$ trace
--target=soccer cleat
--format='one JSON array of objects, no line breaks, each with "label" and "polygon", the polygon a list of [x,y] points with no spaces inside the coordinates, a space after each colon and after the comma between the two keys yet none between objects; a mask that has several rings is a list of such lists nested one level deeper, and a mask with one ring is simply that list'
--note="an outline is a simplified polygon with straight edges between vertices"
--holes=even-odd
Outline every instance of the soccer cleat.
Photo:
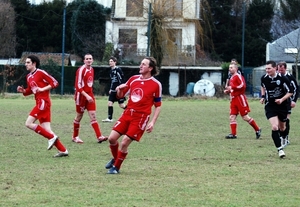
[{"label": "soccer cleat", "polygon": [[98,139],[97,137],[98,143],[102,143],[103,141],[107,141],[108,137],[102,135],[102,137],[101,135]]},{"label": "soccer cleat", "polygon": [[283,150],[281,149],[282,150],[278,150],[278,154],[280,158],[284,158],[285,156],[285,154]]},{"label": "soccer cleat", "polygon": [[102,122],[113,122],[113,119],[105,118],[107,119],[102,120]]},{"label": "soccer cleat", "polygon": [[72,137],[72,142],[79,143],[80,143],[80,144],[84,142],[78,137],[74,137],[73,139]]},{"label": "soccer cleat", "polygon": [[112,168],[115,161],[114,159],[111,159],[105,166],[106,169],[108,169]]},{"label": "soccer cleat", "polygon": [[67,150],[65,152],[61,152],[59,151],[56,155],[52,156],[55,158],[60,157],[64,157],[69,155]]},{"label": "soccer cleat", "polygon": [[256,132],[256,139],[259,139],[261,135],[261,128],[257,131]]},{"label": "soccer cleat", "polygon": [[230,134],[224,137],[227,139],[236,139],[238,137],[236,135]]},{"label": "soccer cleat", "polygon": [[113,167],[108,170],[107,174],[119,174],[119,170],[114,166],[111,166]]},{"label": "soccer cleat", "polygon": [[51,150],[56,141],[59,137],[55,135],[54,136],[54,137],[48,140],[48,146],[47,150]]}]

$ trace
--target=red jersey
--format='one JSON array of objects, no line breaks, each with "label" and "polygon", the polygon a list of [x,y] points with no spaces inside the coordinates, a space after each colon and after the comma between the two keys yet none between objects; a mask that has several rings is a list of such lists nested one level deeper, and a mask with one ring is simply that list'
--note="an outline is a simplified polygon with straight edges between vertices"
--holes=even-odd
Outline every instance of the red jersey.
[{"label": "red jersey", "polygon": [[94,70],[91,66],[89,70],[84,65],[77,69],[76,73],[75,86],[75,91],[76,89],[75,95],[78,93],[82,93],[80,92],[85,91],[88,95],[92,95],[93,94],[93,90],[94,74]]},{"label": "red jersey", "polygon": [[243,76],[239,74],[237,74],[233,75],[230,79],[230,84],[231,88],[230,95],[234,97],[242,94],[245,94],[246,87],[246,83]]},{"label": "red jersey", "polygon": [[45,91],[36,93],[36,88],[38,87],[42,88],[48,85],[51,85],[52,88],[56,88],[59,85],[56,79],[55,79],[45,71],[40,69],[36,69],[36,70],[28,74],[27,74],[26,78],[27,82],[27,88],[26,88],[24,93],[22,93],[26,96],[32,94],[36,95],[35,96],[35,99],[38,100],[42,99],[50,101],[50,95],[49,97],[50,91],[50,90]]},{"label": "red jersey", "polygon": [[141,75],[135,75],[130,78],[126,83],[128,87],[124,90],[124,94],[129,93],[129,98],[127,106],[127,109],[135,109],[133,110],[139,113],[151,114],[151,110],[153,105],[156,107],[162,106],[161,105],[162,87],[160,82],[156,79],[152,77],[148,79],[143,79],[142,80]]}]

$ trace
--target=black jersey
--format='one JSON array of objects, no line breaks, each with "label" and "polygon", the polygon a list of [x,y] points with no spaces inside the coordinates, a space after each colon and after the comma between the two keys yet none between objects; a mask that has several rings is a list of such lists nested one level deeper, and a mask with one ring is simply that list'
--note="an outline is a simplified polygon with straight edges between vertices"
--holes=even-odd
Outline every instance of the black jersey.
[{"label": "black jersey", "polygon": [[[265,104],[273,105],[277,105],[277,103],[275,103],[275,99],[279,99],[285,96],[287,92],[288,93],[292,93],[292,88],[289,79],[285,76],[280,75],[282,74],[276,73],[275,77],[271,77],[267,74],[263,75],[261,78],[261,86],[264,88],[265,92]],[[285,100],[282,104],[282,105],[286,105],[288,102],[288,100]]]},{"label": "black jersey", "polygon": [[293,75],[287,72],[287,73],[284,74],[284,76],[285,76],[289,79],[292,89],[292,93],[294,94],[290,97],[290,101],[297,102],[298,97],[299,93],[299,87],[297,81]]},{"label": "black jersey", "polygon": [[111,69],[110,74],[111,81],[110,90],[115,91],[116,87],[123,83],[125,83],[124,76],[124,74],[120,67],[116,67],[113,69]]}]

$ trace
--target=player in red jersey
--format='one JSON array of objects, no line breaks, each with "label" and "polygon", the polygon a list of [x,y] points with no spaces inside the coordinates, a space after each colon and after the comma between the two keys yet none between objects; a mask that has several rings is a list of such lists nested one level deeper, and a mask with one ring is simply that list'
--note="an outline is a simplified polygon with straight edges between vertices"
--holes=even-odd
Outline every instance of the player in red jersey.
[{"label": "player in red jersey", "polygon": [[261,135],[261,130],[256,123],[254,119],[247,114],[251,111],[250,110],[247,99],[245,95],[246,85],[246,83],[243,76],[237,72],[238,68],[237,64],[233,63],[231,63],[229,67],[229,72],[230,72],[232,76],[231,76],[229,85],[224,91],[224,93],[230,93],[230,99],[231,97],[230,106],[230,123],[231,133],[224,138],[231,139],[233,139],[237,138],[237,123],[236,119],[239,112],[241,116],[243,120],[247,122],[252,126],[256,133],[256,138],[259,139]]},{"label": "player in red jersey", "polygon": [[87,109],[90,120],[91,125],[95,132],[98,143],[100,143],[107,140],[107,137],[103,136],[96,118],[96,105],[94,96],[93,91],[94,73],[94,69],[92,68],[93,58],[91,54],[86,54],[84,57],[84,62],[85,64],[78,68],[76,72],[75,85],[75,98],[76,112],[76,116],[73,122],[73,134],[72,141],[76,143],[84,143],[79,137],[80,122],[83,116],[85,110]]},{"label": "player in red jersey", "polygon": [[[156,65],[156,60],[152,57],[147,57],[142,60],[140,66],[139,75],[134,75],[124,84],[119,85],[116,89],[118,98],[123,98],[125,94],[129,93],[129,97],[127,107],[113,127],[108,139],[110,144],[110,148],[113,158],[106,164],[105,168],[109,169],[108,174],[118,174],[122,163],[128,154],[128,148],[132,141],[139,141],[146,130],[149,134],[153,129],[161,110],[161,105],[162,87],[160,82],[152,76],[158,75],[158,69]],[[151,121],[149,121],[153,105],[155,108]],[[123,135],[124,135],[120,145],[120,150],[118,139]]]},{"label": "player in red jersey", "polygon": [[[46,71],[39,69],[40,62],[39,58],[33,55],[27,57],[25,65],[27,70],[30,72],[26,77],[27,81],[27,88],[20,86],[17,87],[17,91],[21,93],[25,96],[29,95],[34,94],[36,102],[36,106],[32,110],[29,115],[25,123],[26,127],[32,130],[48,139],[48,151],[54,146],[60,151],[53,157],[59,157],[68,156],[68,152],[64,145],[60,141],[58,136],[51,130],[51,110],[50,89],[58,87],[58,82],[50,75]],[[39,119],[40,125],[34,123]]]}]

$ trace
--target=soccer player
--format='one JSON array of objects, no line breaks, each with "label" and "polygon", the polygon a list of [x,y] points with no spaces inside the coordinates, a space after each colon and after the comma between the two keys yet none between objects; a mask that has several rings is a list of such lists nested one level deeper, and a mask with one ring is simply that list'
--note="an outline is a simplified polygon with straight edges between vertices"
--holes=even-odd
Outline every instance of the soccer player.
[{"label": "soccer player", "polygon": [[237,137],[237,123],[236,119],[239,112],[243,120],[249,123],[255,131],[256,135],[256,138],[259,139],[261,135],[261,130],[256,123],[254,119],[249,116],[248,114],[250,111],[250,107],[249,107],[247,99],[245,95],[246,85],[246,83],[243,76],[242,75],[238,73],[238,67],[236,63],[231,63],[229,67],[229,71],[231,75],[229,86],[224,90],[224,93],[230,93],[230,118],[229,116],[230,121],[230,125],[231,133],[224,138],[231,139],[236,139]]},{"label": "soccer player", "polygon": [[286,123],[286,139],[283,139],[281,136],[282,146],[285,147],[290,143],[289,139],[290,123],[290,118],[292,107],[293,109],[296,105],[296,104],[298,97],[299,90],[297,81],[295,77],[287,71],[287,66],[286,62],[279,62],[277,66],[278,71],[281,75],[286,76],[289,80],[291,84],[292,88],[292,91],[293,95],[287,100],[291,103],[289,104],[288,105],[288,113]]},{"label": "soccer player", "polygon": [[288,108],[289,103],[288,99],[293,95],[292,90],[292,86],[291,88],[290,82],[287,77],[282,75],[276,71],[276,63],[271,60],[266,62],[266,74],[261,77],[261,92],[262,98],[260,99],[260,103],[265,105],[265,114],[271,125],[271,132],[273,141],[277,149],[280,158],[285,158],[285,153],[282,146],[280,137],[285,139],[287,135],[286,127],[286,123],[288,112],[289,106]]},{"label": "soccer player", "polygon": [[[26,59],[25,65],[28,72],[30,73],[26,75],[27,84],[27,88],[20,86],[17,87],[17,91],[21,93],[25,96],[29,95],[34,94],[36,103],[36,105],[31,111],[25,123],[25,126],[48,139],[48,151],[54,146],[60,151],[53,157],[61,157],[68,156],[68,151],[59,139],[59,138],[51,129],[51,110],[50,89],[58,87],[58,82],[50,75],[46,71],[39,69],[40,63],[39,58],[33,55],[29,55]],[[39,120],[40,125],[35,123],[36,120]]]},{"label": "soccer player", "polygon": [[116,67],[117,61],[118,60],[114,57],[110,57],[109,61],[110,69],[111,67],[110,73],[111,83],[109,92],[108,105],[108,118],[107,118],[101,121],[104,122],[112,122],[113,120],[113,105],[115,101],[118,101],[119,107],[123,109],[125,109],[125,103],[124,105],[125,98],[117,99],[116,94],[116,87],[125,82],[124,78],[124,74],[120,67]]},{"label": "soccer player", "polygon": [[[109,169],[108,174],[118,174],[122,164],[128,153],[128,146],[134,141],[138,142],[146,130],[149,134],[153,129],[161,110],[161,105],[162,87],[160,82],[152,76],[158,75],[158,69],[156,65],[156,60],[152,57],[146,57],[141,61],[139,75],[134,75],[124,84],[122,84],[116,88],[118,98],[122,98],[129,91],[129,95],[127,107],[121,116],[115,124],[108,138],[110,146],[111,153],[113,157],[106,165],[105,168]],[[154,112],[151,121],[150,120],[151,110],[154,105]],[[120,144],[120,149],[118,140],[123,134],[123,138]]]},{"label": "soccer player", "polygon": [[79,137],[80,122],[83,116],[85,110],[87,110],[90,118],[90,122],[93,129],[95,133],[98,143],[102,143],[102,142],[107,140],[107,137],[103,136],[96,118],[96,105],[94,96],[93,91],[94,73],[94,69],[92,68],[93,58],[91,54],[86,54],[84,57],[84,65],[78,68],[76,72],[75,85],[75,98],[76,112],[76,116],[73,122],[73,134],[72,141],[76,143],[84,143]]}]

